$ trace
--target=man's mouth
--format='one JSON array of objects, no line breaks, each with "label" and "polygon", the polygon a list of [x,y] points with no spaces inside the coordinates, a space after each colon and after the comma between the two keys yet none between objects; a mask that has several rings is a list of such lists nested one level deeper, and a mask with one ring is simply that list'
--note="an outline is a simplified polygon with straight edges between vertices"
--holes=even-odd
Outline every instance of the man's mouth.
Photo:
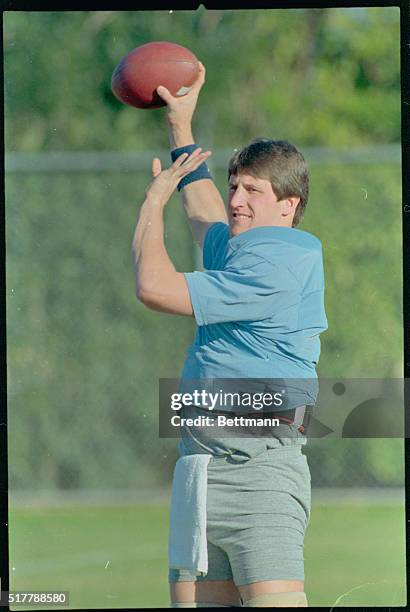
[{"label": "man's mouth", "polygon": [[251,219],[251,217],[252,216],[241,213],[232,213],[232,218],[237,220],[242,219]]}]

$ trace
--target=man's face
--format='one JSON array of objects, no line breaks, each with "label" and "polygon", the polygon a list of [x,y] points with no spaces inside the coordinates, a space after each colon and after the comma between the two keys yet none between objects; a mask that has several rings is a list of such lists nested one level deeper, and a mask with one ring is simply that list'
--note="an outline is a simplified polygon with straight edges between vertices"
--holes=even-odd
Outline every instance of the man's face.
[{"label": "man's face", "polygon": [[299,198],[290,198],[279,201],[269,180],[254,177],[250,175],[241,173],[236,175],[231,175],[229,179],[228,215],[231,237],[253,228],[267,226],[282,226],[291,227],[295,209]]}]

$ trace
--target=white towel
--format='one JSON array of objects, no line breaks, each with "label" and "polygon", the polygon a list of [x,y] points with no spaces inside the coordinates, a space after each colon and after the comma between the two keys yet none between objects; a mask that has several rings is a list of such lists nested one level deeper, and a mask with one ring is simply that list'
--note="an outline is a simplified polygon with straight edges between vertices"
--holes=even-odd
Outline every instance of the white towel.
[{"label": "white towel", "polygon": [[207,476],[207,467],[212,455],[208,454],[195,454],[180,457],[176,463],[173,482],[171,503],[169,545],[169,567],[177,569],[186,569],[197,575],[205,575],[208,570],[208,562],[206,528]]}]

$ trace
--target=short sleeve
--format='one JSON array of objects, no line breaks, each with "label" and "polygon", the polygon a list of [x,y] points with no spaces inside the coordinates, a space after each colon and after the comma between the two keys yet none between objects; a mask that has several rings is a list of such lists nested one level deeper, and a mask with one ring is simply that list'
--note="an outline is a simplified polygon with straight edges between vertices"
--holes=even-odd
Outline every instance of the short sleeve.
[{"label": "short sleeve", "polygon": [[254,321],[266,319],[293,304],[300,292],[299,286],[294,277],[285,266],[276,265],[251,252],[243,251],[231,258],[224,270],[214,270],[203,272],[185,273],[197,326],[238,321]]},{"label": "short sleeve", "polygon": [[217,222],[210,227],[206,233],[203,245],[203,266],[207,269],[221,269],[223,262],[223,256],[229,237],[229,226],[221,222]]}]

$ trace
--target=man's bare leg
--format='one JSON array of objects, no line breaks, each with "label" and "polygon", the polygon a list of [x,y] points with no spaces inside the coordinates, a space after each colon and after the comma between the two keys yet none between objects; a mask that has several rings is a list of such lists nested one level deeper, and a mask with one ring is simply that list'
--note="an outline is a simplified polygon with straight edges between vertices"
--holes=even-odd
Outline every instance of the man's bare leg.
[{"label": "man's bare leg", "polygon": [[262,581],[240,586],[238,587],[244,607],[307,607],[307,601],[304,592],[304,582],[296,580],[274,580],[270,581]]},{"label": "man's bare leg", "polygon": [[[239,592],[233,581],[210,581],[194,582],[183,581],[170,583],[170,590],[172,607],[207,607],[199,604],[213,604],[217,607],[224,606],[241,606]],[[198,604],[195,606],[189,606],[189,604]],[[179,604],[188,604],[188,606],[183,606]]]}]

